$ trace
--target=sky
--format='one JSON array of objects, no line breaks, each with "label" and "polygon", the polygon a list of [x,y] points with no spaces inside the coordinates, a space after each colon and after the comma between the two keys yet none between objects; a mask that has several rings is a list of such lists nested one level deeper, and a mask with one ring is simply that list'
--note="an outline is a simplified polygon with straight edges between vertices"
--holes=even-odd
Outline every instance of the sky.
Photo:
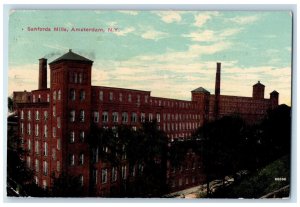
[{"label": "sky", "polygon": [[[38,58],[47,58],[49,62],[68,52],[69,49],[94,61],[92,72],[92,85],[127,88],[151,91],[152,96],[164,97],[185,100],[191,100],[191,91],[201,86],[214,94],[216,62],[221,62],[221,95],[252,96],[252,86],[259,81],[265,85],[265,98],[269,98],[269,93],[275,90],[279,92],[279,103],[291,105],[291,72],[292,16],[289,11],[258,12],[234,11],[129,11],[73,10],[24,10],[10,11],[9,22],[9,44],[8,95],[14,91],[35,90],[38,86]],[[105,32],[73,32],[71,28],[100,28]],[[28,31],[28,27],[33,28],[49,28],[53,31]],[[56,27],[66,28],[69,32],[57,32],[52,30]]]}]

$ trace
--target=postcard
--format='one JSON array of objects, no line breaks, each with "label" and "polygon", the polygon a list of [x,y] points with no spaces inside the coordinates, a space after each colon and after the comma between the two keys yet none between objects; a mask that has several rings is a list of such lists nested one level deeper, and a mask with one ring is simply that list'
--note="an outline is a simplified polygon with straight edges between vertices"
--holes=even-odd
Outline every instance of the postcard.
[{"label": "postcard", "polygon": [[11,10],[9,17],[8,89],[7,186],[7,197],[52,197],[141,198],[191,198],[195,199],[236,198],[290,198],[291,122],[292,24],[293,15],[291,11],[186,11],[180,10],[162,11],[116,10]]}]

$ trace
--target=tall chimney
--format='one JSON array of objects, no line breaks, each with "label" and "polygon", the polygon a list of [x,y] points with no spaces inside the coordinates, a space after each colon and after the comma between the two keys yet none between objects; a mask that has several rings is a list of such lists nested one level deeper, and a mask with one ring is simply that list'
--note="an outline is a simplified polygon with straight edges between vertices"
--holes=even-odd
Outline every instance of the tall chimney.
[{"label": "tall chimney", "polygon": [[219,109],[220,93],[220,84],[221,68],[221,63],[217,62],[216,78],[215,83],[215,101],[214,114],[214,118],[217,119],[219,115]]},{"label": "tall chimney", "polygon": [[47,89],[47,59],[43,58],[42,58],[40,59],[39,60],[39,78],[38,89]]}]

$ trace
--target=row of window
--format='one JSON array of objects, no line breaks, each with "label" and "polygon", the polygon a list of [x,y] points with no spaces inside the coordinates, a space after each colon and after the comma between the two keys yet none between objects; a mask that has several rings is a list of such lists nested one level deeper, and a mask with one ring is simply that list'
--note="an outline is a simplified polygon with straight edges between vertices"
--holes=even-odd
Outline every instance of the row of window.
[{"label": "row of window", "polygon": [[[69,99],[73,101],[77,100],[76,99],[76,90],[74,89],[70,89],[69,95]],[[84,101],[86,96],[85,94],[86,94],[84,90],[80,90],[79,93],[79,99],[80,101]]]},{"label": "row of window", "polygon": [[52,96],[53,94],[53,101],[57,101],[56,100],[60,101],[61,99],[61,90],[55,91],[57,90],[54,90]]},{"label": "row of window", "polygon": [[193,176],[192,178],[186,177],[185,179],[185,183],[183,183],[183,178],[179,178],[177,182],[175,181],[177,180],[173,180],[171,184],[171,187],[174,188],[178,186],[179,187],[181,187],[183,185],[189,185],[190,183],[194,184],[196,181],[195,177]]},{"label": "row of window", "polygon": [[[34,152],[39,155],[40,153],[40,142],[39,140],[35,140],[34,145]],[[43,154],[44,156],[48,156],[48,144],[49,143],[45,142],[43,144]],[[32,150],[32,144],[33,144],[30,138],[29,140],[28,138],[27,143],[27,150],[30,151]],[[52,157],[54,161],[56,158],[56,150],[54,147],[52,150]],[[61,143],[59,138],[57,141],[57,150],[60,150],[61,148]]]},{"label": "row of window", "polygon": [[[101,169],[101,184],[106,184],[108,181],[110,175],[110,182],[116,182],[118,179],[118,171],[117,167],[112,167],[110,170],[110,174],[108,168],[105,168]],[[139,175],[141,175],[143,172],[143,166],[144,165],[140,164],[136,166],[133,166],[130,170],[129,168],[130,176],[135,178],[137,172]],[[121,168],[121,174],[120,178],[124,180],[126,180],[128,176],[127,171],[127,165],[122,165]],[[96,169],[93,170],[92,178],[94,182],[94,184],[98,184],[98,170]],[[136,173],[136,169],[137,171]]]},{"label": "row of window", "polygon": [[[35,116],[35,120],[38,120],[36,121],[40,120],[40,111],[38,110],[36,110],[34,114]],[[27,120],[31,120],[32,118],[31,119],[32,115],[31,110],[28,110],[27,115]],[[24,110],[21,110],[20,115],[20,119],[23,120],[25,116],[25,114]],[[45,121],[48,120],[48,111],[44,111],[44,119]]]},{"label": "row of window", "polygon": [[80,83],[85,83],[87,79],[87,73],[77,72],[69,72],[69,82],[72,83],[77,83],[82,84]]},{"label": "row of window", "polygon": [[[69,164],[70,166],[74,166],[76,165],[75,160],[75,154],[70,154],[69,157]],[[84,153],[80,153],[78,157],[78,163],[77,161],[78,165],[83,165],[84,163]]]},{"label": "row of window", "polygon": [[[158,106],[173,107],[186,108],[195,107],[196,105],[191,103],[178,101],[172,101],[156,99],[152,99],[147,95],[143,95],[143,102],[153,104]],[[101,89],[99,92],[99,100],[102,101],[106,98],[103,97],[108,96],[107,99],[110,101],[114,101],[118,100],[120,102],[127,100],[127,102],[132,102],[133,100],[133,95],[129,93],[124,95],[123,93],[117,92],[108,91],[106,95]],[[138,104],[140,104],[142,99],[142,96],[138,94],[139,95],[135,95],[135,102]]]},{"label": "row of window", "polygon": [[[36,96],[34,93],[32,96],[32,99],[33,103],[37,102],[41,102],[41,94],[38,94],[37,98],[38,97],[36,101]],[[50,100],[50,96],[51,95],[47,94],[47,102],[51,101]],[[29,99],[30,101],[30,98]]]},{"label": "row of window", "polygon": [[[114,123],[119,123],[119,112],[112,112],[111,116],[108,115],[110,114],[106,111],[103,111],[102,114],[102,123],[107,123],[110,121]],[[121,122],[124,123],[128,123],[129,121],[129,117],[127,112],[122,112],[121,115]],[[136,123],[138,122],[138,118],[137,113],[133,112],[132,111],[130,118],[130,122],[132,123]],[[94,123],[98,123],[99,121],[99,113],[98,111],[94,111],[92,115],[93,121]],[[146,118],[146,114],[145,113],[141,113],[141,116],[139,120],[141,122],[145,122]],[[148,120],[151,121],[153,120],[153,115],[154,114],[150,113],[148,115]],[[160,114],[156,114],[156,118],[157,122],[160,122]]]}]

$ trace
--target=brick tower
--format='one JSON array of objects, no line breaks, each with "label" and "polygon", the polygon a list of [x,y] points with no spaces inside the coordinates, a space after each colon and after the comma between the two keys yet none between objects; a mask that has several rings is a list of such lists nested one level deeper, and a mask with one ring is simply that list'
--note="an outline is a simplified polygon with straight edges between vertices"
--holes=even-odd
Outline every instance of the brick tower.
[{"label": "brick tower", "polygon": [[89,133],[90,127],[91,90],[91,69],[93,61],[83,57],[69,50],[69,52],[58,58],[49,64],[50,66],[51,89],[50,93],[51,95],[50,108],[52,120],[52,143],[53,147],[57,146],[59,150],[56,154],[56,163],[52,164],[51,169],[60,167],[62,173],[66,173],[69,175],[78,177],[84,189],[84,192],[88,192],[89,178],[89,153],[86,135]]},{"label": "brick tower", "polygon": [[264,99],[264,95],[265,87],[264,85],[260,83],[260,81],[258,81],[258,84],[257,82],[254,86],[253,84],[253,98],[256,99]]}]

